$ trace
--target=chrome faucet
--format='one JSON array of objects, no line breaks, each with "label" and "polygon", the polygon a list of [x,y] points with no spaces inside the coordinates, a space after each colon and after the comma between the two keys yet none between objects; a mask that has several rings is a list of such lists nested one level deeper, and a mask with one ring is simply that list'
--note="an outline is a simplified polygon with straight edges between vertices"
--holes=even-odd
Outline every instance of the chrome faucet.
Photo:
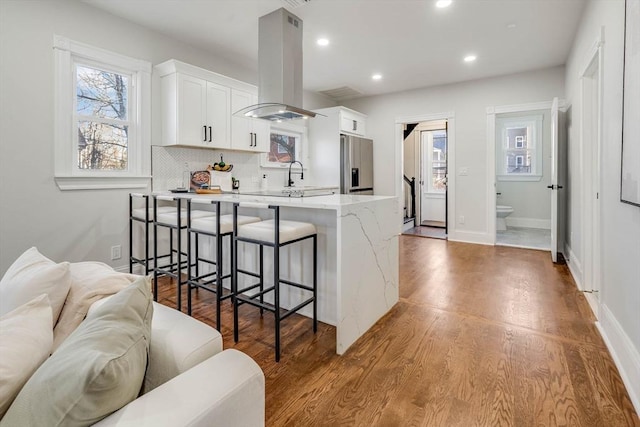
[{"label": "chrome faucet", "polygon": [[299,164],[301,168],[300,172],[293,172],[299,174],[301,180],[304,179],[303,174],[303,166],[301,162],[299,161],[291,161],[289,167],[288,178],[288,182],[287,186],[290,187],[294,186],[294,182],[291,177],[292,173],[291,168],[295,162]]}]

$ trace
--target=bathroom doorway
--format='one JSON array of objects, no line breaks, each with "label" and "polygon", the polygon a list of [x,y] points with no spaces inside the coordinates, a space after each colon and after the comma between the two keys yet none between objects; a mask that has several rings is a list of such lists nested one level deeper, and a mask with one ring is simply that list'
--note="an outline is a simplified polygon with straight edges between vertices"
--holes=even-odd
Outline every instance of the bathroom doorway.
[{"label": "bathroom doorway", "polygon": [[551,107],[544,108],[495,113],[495,220],[496,228],[495,245],[518,247],[551,251],[551,209],[551,200],[547,186],[551,184],[552,167],[550,154],[552,146],[551,131]]},{"label": "bathroom doorway", "polygon": [[566,133],[562,101],[554,101],[498,107],[488,107],[487,112],[487,136],[490,152],[495,152],[488,169],[496,172],[489,177],[489,192],[490,198],[488,207],[489,231],[495,237],[494,244],[550,251],[554,262],[563,262],[565,205],[564,178],[567,170],[566,157]]}]

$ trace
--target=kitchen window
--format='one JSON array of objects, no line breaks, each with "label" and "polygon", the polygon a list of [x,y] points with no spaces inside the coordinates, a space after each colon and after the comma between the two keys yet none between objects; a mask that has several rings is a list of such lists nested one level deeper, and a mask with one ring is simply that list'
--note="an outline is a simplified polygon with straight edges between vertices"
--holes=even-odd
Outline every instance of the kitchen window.
[{"label": "kitchen window", "polygon": [[306,136],[307,132],[306,127],[283,122],[271,125],[269,146],[269,152],[262,154],[261,163],[261,167],[278,168],[289,167],[290,162],[295,161],[300,161],[304,164],[303,156],[306,150]]},{"label": "kitchen window", "polygon": [[131,58],[56,36],[54,40],[55,75],[56,82],[55,93],[56,110],[55,123],[55,180],[61,190],[119,188],[143,188],[148,186],[150,166],[150,85],[151,63]]},{"label": "kitchen window", "polygon": [[496,161],[498,174],[497,179],[503,181],[539,181],[542,177],[542,125],[543,115],[532,116],[512,116],[496,119],[496,135],[499,145]]}]

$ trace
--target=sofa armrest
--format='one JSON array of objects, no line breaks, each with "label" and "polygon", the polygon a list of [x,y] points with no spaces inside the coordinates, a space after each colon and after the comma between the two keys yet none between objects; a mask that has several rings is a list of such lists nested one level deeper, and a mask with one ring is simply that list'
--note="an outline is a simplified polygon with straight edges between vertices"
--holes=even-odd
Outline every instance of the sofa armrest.
[{"label": "sofa armrest", "polygon": [[223,348],[223,342],[221,334],[215,329],[179,311],[154,302],[154,313],[152,321],[152,329],[149,354],[149,363],[145,377],[143,389],[143,395],[176,376],[184,372],[212,356],[221,352]]},{"label": "sofa armrest", "polygon": [[228,349],[210,358],[135,400],[96,424],[99,427],[117,426],[146,427],[164,427],[189,426],[194,427],[233,426],[265,426],[265,382],[262,370],[250,357],[234,349]]}]

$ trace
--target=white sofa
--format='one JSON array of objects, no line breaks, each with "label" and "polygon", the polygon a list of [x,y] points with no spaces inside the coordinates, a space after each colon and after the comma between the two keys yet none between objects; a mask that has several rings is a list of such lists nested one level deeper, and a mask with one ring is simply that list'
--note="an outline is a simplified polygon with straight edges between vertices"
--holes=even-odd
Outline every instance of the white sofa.
[{"label": "white sofa", "polygon": [[208,426],[264,426],[265,414],[265,382],[262,370],[250,357],[236,350],[222,350],[222,337],[216,329],[173,309],[154,302],[149,360],[144,383],[144,395],[97,423],[96,426],[155,426]]}]

